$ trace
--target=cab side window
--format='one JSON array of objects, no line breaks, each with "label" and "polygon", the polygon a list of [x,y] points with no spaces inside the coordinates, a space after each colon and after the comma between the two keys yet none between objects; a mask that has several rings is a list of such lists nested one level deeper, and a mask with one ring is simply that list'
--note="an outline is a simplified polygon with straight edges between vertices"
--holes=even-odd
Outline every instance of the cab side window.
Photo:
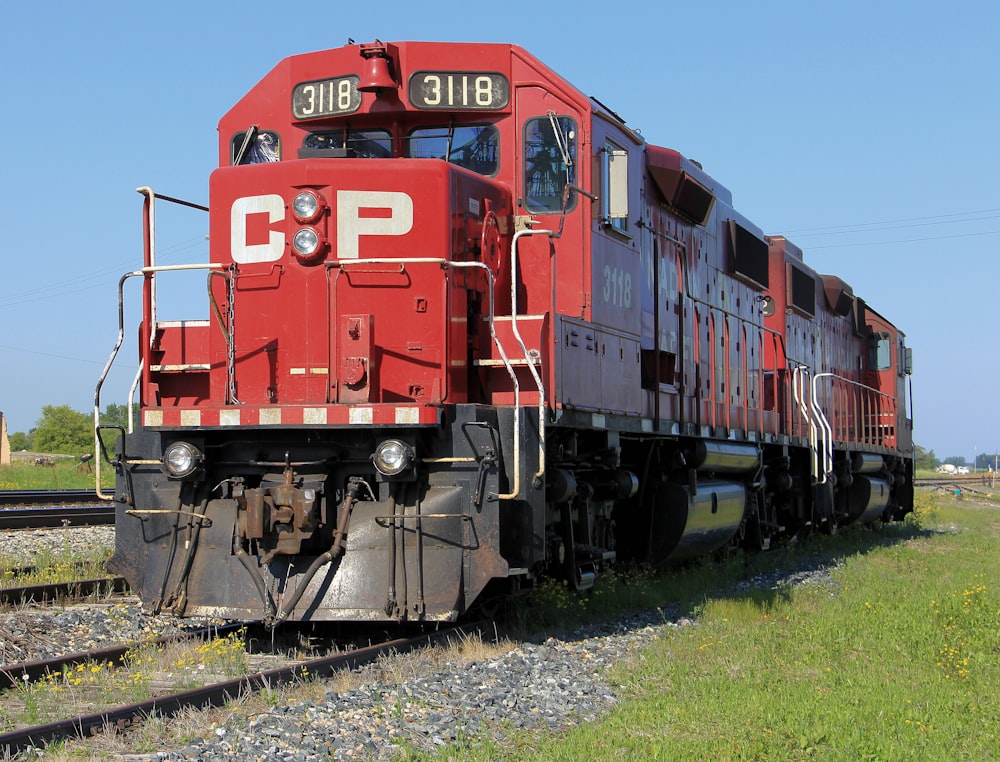
[{"label": "cab side window", "polygon": [[[526,122],[524,137],[524,193],[523,204],[527,211],[537,213],[558,213],[562,211],[564,190],[577,183],[576,162],[576,123],[571,117],[550,115],[531,119]],[[570,189],[566,207],[567,211],[576,205],[576,192]]]},{"label": "cab side window", "polygon": [[601,220],[604,225],[623,234],[628,234],[628,154],[625,149],[609,141],[601,152],[602,177],[601,210]]},{"label": "cab side window", "polygon": [[254,164],[276,162],[281,161],[281,139],[277,132],[253,129],[238,133],[231,139],[231,161],[232,165]]}]

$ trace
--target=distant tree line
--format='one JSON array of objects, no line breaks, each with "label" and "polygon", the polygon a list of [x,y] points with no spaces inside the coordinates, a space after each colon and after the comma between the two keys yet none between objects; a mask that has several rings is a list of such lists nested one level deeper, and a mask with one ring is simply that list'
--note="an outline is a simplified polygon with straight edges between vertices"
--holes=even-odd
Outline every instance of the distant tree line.
[{"label": "distant tree line", "polygon": [[932,470],[942,463],[935,455],[934,450],[927,450],[919,445],[915,445],[915,453],[914,464],[916,469],[927,470]]},{"label": "distant tree line", "polygon": [[[41,416],[29,432],[14,432],[9,435],[9,443],[12,452],[23,450],[51,454],[81,455],[94,452],[94,430],[92,414],[81,413],[66,405],[43,407]],[[101,424],[113,424],[128,428],[128,409],[126,405],[109,404],[101,414]],[[111,430],[102,433],[102,438],[109,450],[113,448],[117,433]]]},{"label": "distant tree line", "polygon": [[996,469],[1000,461],[1000,453],[983,453],[976,455],[973,462],[969,462],[964,456],[950,456],[939,460],[935,455],[933,450],[926,450],[918,445],[915,445],[915,465],[917,469],[934,469],[943,464],[985,471],[989,468]]}]

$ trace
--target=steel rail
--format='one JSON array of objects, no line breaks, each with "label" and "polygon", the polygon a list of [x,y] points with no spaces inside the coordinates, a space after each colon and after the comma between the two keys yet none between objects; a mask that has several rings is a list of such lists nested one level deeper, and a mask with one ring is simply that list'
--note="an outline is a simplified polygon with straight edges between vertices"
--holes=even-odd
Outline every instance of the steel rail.
[{"label": "steel rail", "polygon": [[0,749],[9,756],[59,740],[91,736],[107,728],[126,729],[134,723],[152,715],[171,716],[186,708],[195,707],[220,706],[246,693],[290,683],[307,677],[311,679],[331,676],[344,669],[353,669],[372,662],[383,655],[406,652],[453,638],[467,637],[468,630],[458,627],[449,627],[435,632],[408,638],[402,638],[340,654],[304,661],[291,665],[262,671],[254,674],[95,713],[0,734]]},{"label": "steel rail", "polygon": [[15,606],[27,602],[37,603],[62,599],[71,599],[75,600],[106,592],[123,592],[128,588],[124,578],[115,576],[17,587],[0,588],[0,606]]},{"label": "steel rail", "polygon": [[115,523],[115,508],[106,504],[102,506],[67,506],[0,509],[0,529],[34,529],[73,526],[77,527],[110,525]]},{"label": "steel rail", "polygon": [[56,490],[41,490],[37,489],[15,490],[0,490],[0,505],[79,505],[100,505],[105,503],[98,498],[94,489]]},{"label": "steel rail", "polygon": [[0,666],[0,690],[8,690],[24,683],[43,678],[48,674],[60,673],[63,667],[73,667],[80,663],[93,662],[123,664],[127,654],[141,649],[201,638],[214,638],[237,630],[246,625],[239,623],[229,624],[185,632],[176,633],[133,643],[74,653],[47,659]]}]

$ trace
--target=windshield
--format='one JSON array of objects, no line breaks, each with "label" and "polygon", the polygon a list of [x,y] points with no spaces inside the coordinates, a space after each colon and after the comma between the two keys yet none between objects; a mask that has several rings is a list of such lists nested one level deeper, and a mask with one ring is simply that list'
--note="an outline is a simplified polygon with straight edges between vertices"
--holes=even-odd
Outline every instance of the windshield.
[{"label": "windshield", "polygon": [[442,159],[482,175],[489,176],[495,175],[499,169],[499,131],[494,125],[471,125],[453,126],[414,129],[408,136],[406,154],[409,158],[435,158]]},{"label": "windshield", "polygon": [[309,133],[305,138],[298,158],[323,157],[370,158],[392,158],[392,140],[388,130],[339,130]]}]

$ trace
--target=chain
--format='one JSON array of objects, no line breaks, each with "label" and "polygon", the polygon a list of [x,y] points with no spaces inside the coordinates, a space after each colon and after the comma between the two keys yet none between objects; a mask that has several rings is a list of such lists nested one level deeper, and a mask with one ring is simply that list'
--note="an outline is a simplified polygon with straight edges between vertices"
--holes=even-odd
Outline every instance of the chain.
[{"label": "chain", "polygon": [[230,275],[227,279],[227,323],[228,327],[227,348],[227,363],[228,395],[230,404],[241,404],[236,396],[235,363],[235,282],[235,268],[231,268]]}]

